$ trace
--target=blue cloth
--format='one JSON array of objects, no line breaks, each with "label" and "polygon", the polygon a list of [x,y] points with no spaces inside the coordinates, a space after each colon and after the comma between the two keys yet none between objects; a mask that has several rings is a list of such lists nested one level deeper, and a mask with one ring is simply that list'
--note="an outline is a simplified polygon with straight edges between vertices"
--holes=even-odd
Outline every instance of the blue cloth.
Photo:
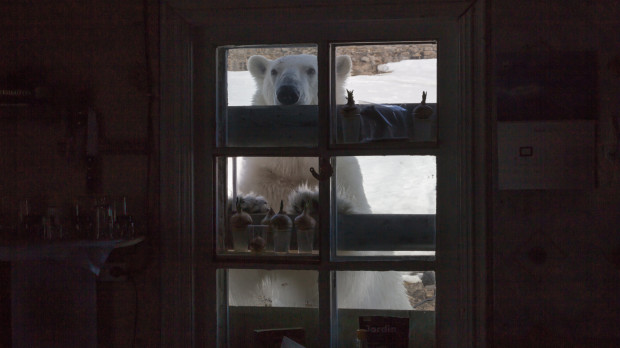
[{"label": "blue cloth", "polygon": [[407,110],[399,105],[393,105],[369,104],[371,105],[358,105],[361,109],[361,118],[360,141],[364,142],[408,139],[408,133]]}]

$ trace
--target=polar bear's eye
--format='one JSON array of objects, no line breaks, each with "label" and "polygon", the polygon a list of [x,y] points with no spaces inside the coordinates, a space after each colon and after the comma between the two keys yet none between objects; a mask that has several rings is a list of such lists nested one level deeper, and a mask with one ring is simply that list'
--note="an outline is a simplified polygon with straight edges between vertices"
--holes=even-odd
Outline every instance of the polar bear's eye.
[{"label": "polar bear's eye", "polygon": [[278,73],[276,69],[272,69],[271,71],[271,75],[273,76],[276,76]]},{"label": "polar bear's eye", "polygon": [[316,72],[317,71],[313,68],[308,68],[307,70],[307,74],[310,75],[314,75]]}]

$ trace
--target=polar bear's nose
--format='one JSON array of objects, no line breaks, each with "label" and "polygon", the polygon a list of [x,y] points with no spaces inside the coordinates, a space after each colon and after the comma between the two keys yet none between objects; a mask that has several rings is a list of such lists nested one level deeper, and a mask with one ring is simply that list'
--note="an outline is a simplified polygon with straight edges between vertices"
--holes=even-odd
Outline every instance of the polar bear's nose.
[{"label": "polar bear's nose", "polygon": [[277,99],[281,104],[286,105],[291,105],[297,103],[299,99],[300,95],[299,90],[295,86],[289,85],[283,85],[278,88],[276,92]]}]

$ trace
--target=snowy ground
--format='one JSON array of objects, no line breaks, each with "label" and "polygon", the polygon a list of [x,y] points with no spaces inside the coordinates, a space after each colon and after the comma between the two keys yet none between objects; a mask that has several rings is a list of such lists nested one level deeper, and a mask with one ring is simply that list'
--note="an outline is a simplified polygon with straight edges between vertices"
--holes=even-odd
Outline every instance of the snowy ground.
[{"label": "snowy ground", "polygon": [[[384,65],[385,73],[373,75],[364,75],[352,76],[348,78],[345,88],[354,91],[356,103],[419,103],[423,91],[428,91],[427,102],[435,103],[437,99],[436,59],[425,59],[423,60],[407,60],[396,63],[389,63]],[[255,83],[248,71],[230,71],[228,75],[228,100],[230,106],[236,106],[251,105],[251,100],[256,88]]]},{"label": "snowy ground", "polygon": [[[358,157],[363,173],[365,191],[373,213],[435,214],[436,209],[436,165],[435,158],[431,156],[405,156],[389,157],[382,156],[378,157]],[[346,89],[353,90],[356,103],[420,103],[422,91],[427,91],[427,102],[432,103],[436,102],[437,90],[436,73],[437,59],[427,59],[425,60],[407,60],[396,63],[388,63],[384,67],[385,74],[352,76],[347,79]],[[250,105],[256,86],[248,71],[228,72],[229,97],[229,106]]]}]

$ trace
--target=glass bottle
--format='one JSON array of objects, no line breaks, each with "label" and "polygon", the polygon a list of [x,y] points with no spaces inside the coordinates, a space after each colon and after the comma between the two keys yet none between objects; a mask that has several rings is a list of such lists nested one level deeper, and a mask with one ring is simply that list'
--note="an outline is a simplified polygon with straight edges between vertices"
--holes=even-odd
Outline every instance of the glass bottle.
[{"label": "glass bottle", "polygon": [[291,219],[284,213],[283,208],[283,201],[281,201],[280,207],[280,211],[275,215],[271,218],[270,223],[271,229],[273,233],[274,247],[275,253],[280,252],[289,253],[292,229],[293,224]]},{"label": "glass bottle", "polygon": [[362,329],[358,329],[356,333],[356,343],[355,347],[358,348],[368,348],[367,331],[368,330]]}]

